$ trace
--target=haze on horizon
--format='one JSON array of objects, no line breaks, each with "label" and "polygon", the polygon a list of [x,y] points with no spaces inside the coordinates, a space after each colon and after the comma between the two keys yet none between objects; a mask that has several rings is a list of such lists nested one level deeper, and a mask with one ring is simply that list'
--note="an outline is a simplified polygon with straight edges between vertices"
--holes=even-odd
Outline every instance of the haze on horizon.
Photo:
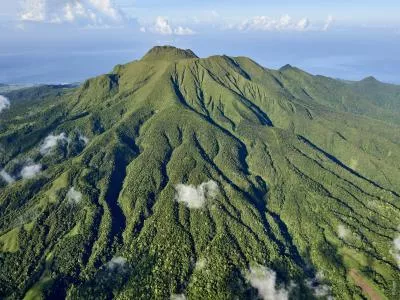
[{"label": "haze on horizon", "polygon": [[372,75],[383,82],[400,83],[400,59],[398,55],[400,48],[400,3],[394,0],[372,1],[323,1],[309,0],[265,1],[255,0],[247,2],[245,8],[241,1],[185,1],[172,0],[168,1],[88,0],[63,0],[55,2],[48,0],[32,0],[16,1],[0,0],[0,83],[47,83],[76,82],[111,70],[114,65],[140,58],[153,45],[168,44],[183,48],[191,48],[200,58],[216,54],[225,54],[233,56],[248,56],[268,68],[278,68],[286,64],[292,64],[311,73],[352,80],[358,80]]}]

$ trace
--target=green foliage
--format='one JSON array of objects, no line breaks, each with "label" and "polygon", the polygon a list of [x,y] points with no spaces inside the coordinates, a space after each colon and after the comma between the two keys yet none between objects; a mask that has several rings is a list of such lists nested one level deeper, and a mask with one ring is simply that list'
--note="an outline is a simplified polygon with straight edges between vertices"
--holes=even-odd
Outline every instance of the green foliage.
[{"label": "green foliage", "polygon": [[[289,65],[277,71],[265,69],[247,58],[219,56],[201,59],[190,51],[167,47],[155,47],[141,60],[116,67],[112,73],[88,80],[79,87],[40,87],[8,93],[12,107],[0,119],[0,167],[17,180],[10,185],[0,178],[0,297],[13,299],[27,297],[83,299],[167,299],[173,294],[185,294],[191,299],[257,299],[257,291],[249,282],[246,275],[251,264],[260,264],[276,272],[278,283],[288,288],[295,283],[290,292],[292,298],[308,299],[315,296],[306,281],[324,273],[323,281],[336,299],[368,297],[353,277],[357,274],[378,294],[389,299],[399,298],[392,286],[400,285],[398,265],[392,254],[393,239],[397,237],[400,223],[400,132],[399,87],[380,83],[371,78],[358,82],[345,82],[308,74]],[[214,180],[220,187],[216,197],[207,201],[202,209],[191,209],[175,199],[175,185],[181,183],[196,186]],[[45,155],[39,151],[46,136],[63,134],[68,138],[60,141]],[[33,178],[23,180],[19,174],[28,162],[42,165],[42,171]],[[110,263],[116,256],[128,260],[115,267]],[[71,199],[71,188],[79,193],[79,197]]]}]

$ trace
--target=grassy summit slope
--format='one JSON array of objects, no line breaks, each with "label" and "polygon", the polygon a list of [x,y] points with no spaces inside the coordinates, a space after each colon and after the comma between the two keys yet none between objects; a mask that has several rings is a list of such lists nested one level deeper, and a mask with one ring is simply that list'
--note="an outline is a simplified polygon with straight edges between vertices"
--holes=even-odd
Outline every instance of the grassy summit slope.
[{"label": "grassy summit slope", "polygon": [[[81,86],[37,102],[15,102],[0,121],[0,166],[15,182],[0,179],[0,295],[7,298],[58,297],[76,298],[167,299],[174,294],[184,294],[191,299],[258,298],[258,292],[249,274],[260,265],[270,269],[270,275],[277,273],[276,290],[285,288],[290,297],[307,299],[312,297],[359,298],[374,294],[394,300],[400,296],[393,286],[400,284],[400,277],[393,247],[400,223],[400,140],[397,87],[380,84],[373,91],[367,83],[348,83],[312,76],[290,66],[277,71],[263,68],[249,59],[218,56],[201,59],[190,51],[167,47],[155,47],[141,60],[116,67],[112,73],[88,80]],[[184,197],[190,206],[176,200],[180,183],[192,191]],[[201,197],[207,199],[200,209],[191,205]],[[49,137],[56,141],[48,152],[44,146]],[[374,106],[382,107],[379,116],[371,115]],[[372,119],[391,114],[392,119],[384,120]]]}]

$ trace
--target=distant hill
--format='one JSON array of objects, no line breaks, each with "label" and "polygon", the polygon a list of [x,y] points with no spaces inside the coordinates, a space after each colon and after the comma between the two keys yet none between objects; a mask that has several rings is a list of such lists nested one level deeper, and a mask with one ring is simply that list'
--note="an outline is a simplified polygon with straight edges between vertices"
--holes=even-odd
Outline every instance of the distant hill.
[{"label": "distant hill", "polygon": [[270,70],[245,57],[214,56],[200,59],[191,51],[168,46],[153,48],[140,60],[114,67],[113,72],[89,79],[79,86],[42,86],[6,93],[12,105],[0,114],[0,298],[13,299],[229,299],[367,299],[399,299],[400,274],[399,269],[400,245],[400,87],[368,78],[358,82],[347,82],[309,74],[289,64],[278,70]]},{"label": "distant hill", "polygon": [[0,83],[0,94],[5,93],[7,93],[16,90],[31,87],[35,85],[27,85],[9,84],[4,84]]}]

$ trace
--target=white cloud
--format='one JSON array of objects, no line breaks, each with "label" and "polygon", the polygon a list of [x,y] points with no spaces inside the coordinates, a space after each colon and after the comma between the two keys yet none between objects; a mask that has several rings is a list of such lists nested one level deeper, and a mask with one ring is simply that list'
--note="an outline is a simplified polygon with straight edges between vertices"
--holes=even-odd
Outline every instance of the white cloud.
[{"label": "white cloud", "polygon": [[179,184],[175,186],[176,192],[175,196],[175,200],[179,202],[183,202],[188,208],[197,209],[202,208],[205,204],[208,199],[214,199],[217,195],[219,191],[218,184],[214,181],[211,180],[203,183],[198,186],[191,185]]},{"label": "white cloud", "polygon": [[7,184],[11,184],[15,182],[15,179],[9,174],[4,170],[1,170],[0,172],[0,176]]},{"label": "white cloud", "polygon": [[88,144],[89,140],[90,139],[85,136],[81,134],[79,134],[79,141],[80,139],[83,143],[84,141],[85,146]]},{"label": "white cloud", "polygon": [[123,257],[113,257],[106,265],[107,269],[108,269],[112,271],[118,270],[122,270],[124,269],[127,262],[127,259]]},{"label": "white cloud", "polygon": [[333,16],[330,15],[330,17],[329,15],[324,25],[323,30],[326,31],[331,27],[334,22],[334,20]]},{"label": "white cloud", "polygon": [[24,21],[41,22],[53,23],[78,22],[91,25],[104,25],[104,23],[121,21],[123,17],[122,13],[117,9],[112,0],[42,0],[25,0],[22,4],[22,10],[20,14],[20,20]]},{"label": "white cloud", "polygon": [[341,239],[345,239],[348,235],[349,234],[349,230],[344,226],[345,225],[339,224],[337,229],[338,235]]},{"label": "white cloud", "polygon": [[290,16],[286,14],[278,19],[271,18],[266,16],[257,16],[251,19],[245,21],[236,27],[242,31],[288,31],[292,30],[299,31],[303,31],[309,28],[310,22],[308,18],[303,18],[296,22]]},{"label": "white cloud", "polygon": [[328,296],[331,292],[331,288],[327,285],[322,283],[323,279],[324,281],[324,276],[322,272],[318,272],[315,278],[306,280],[305,282],[309,289],[312,290],[315,297],[319,298]]},{"label": "white cloud", "polygon": [[106,15],[114,19],[119,19],[121,18],[121,14],[120,12],[115,6],[111,0],[89,0],[89,1],[98,11],[102,12]]},{"label": "white cloud", "polygon": [[69,142],[69,138],[68,140],[66,133],[62,133],[58,135],[49,134],[51,135],[47,136],[40,147],[40,152],[42,155],[46,155],[50,153],[58,144],[60,142]]},{"label": "white cloud", "polygon": [[177,35],[192,35],[196,33],[191,29],[187,27],[183,27],[179,26],[178,27],[174,29],[174,33]]},{"label": "white cloud", "polygon": [[24,179],[29,179],[35,177],[42,169],[42,165],[40,164],[29,164],[25,166],[24,166],[21,171],[21,177]]},{"label": "white cloud", "polygon": [[0,113],[4,110],[9,108],[10,107],[10,103],[9,99],[1,95],[0,96]]},{"label": "white cloud", "polygon": [[303,18],[297,22],[296,26],[297,30],[302,31],[306,30],[309,27],[310,23],[309,19],[307,18]]},{"label": "white cloud", "polygon": [[258,290],[258,293],[261,299],[266,300],[285,300],[289,299],[289,291],[283,287],[276,287],[276,274],[274,271],[267,268],[263,266],[256,266],[250,268],[250,272],[247,274],[247,278],[252,286]]},{"label": "white cloud", "polygon": [[169,35],[173,33],[172,27],[170,25],[168,19],[160,16],[156,18],[155,23],[153,27],[153,31],[157,33],[165,35]]},{"label": "white cloud", "polygon": [[192,35],[196,33],[191,29],[187,27],[178,26],[174,28],[166,17],[158,16],[155,20],[154,24],[151,27],[150,25],[147,29],[145,26],[140,27],[140,32],[145,32],[149,31],[155,33],[163,35]]},{"label": "white cloud", "polygon": [[172,294],[170,298],[170,300],[186,300],[186,296],[183,294]]},{"label": "white cloud", "polygon": [[22,12],[20,16],[21,20],[37,21],[37,22],[45,20],[46,16],[45,11],[46,13],[46,1],[44,0],[25,0],[23,3],[23,8]]},{"label": "white cloud", "polygon": [[400,269],[400,234],[398,237],[393,240],[393,246],[394,250],[393,255],[395,258],[399,266]]},{"label": "white cloud", "polygon": [[82,193],[77,190],[76,191],[74,187],[71,187],[67,193],[66,196],[67,201],[71,204],[78,204],[82,199]]},{"label": "white cloud", "polygon": [[219,13],[215,10],[207,10],[201,12],[193,18],[193,22],[197,24],[206,23],[210,23],[214,24],[221,20],[222,19]]}]

